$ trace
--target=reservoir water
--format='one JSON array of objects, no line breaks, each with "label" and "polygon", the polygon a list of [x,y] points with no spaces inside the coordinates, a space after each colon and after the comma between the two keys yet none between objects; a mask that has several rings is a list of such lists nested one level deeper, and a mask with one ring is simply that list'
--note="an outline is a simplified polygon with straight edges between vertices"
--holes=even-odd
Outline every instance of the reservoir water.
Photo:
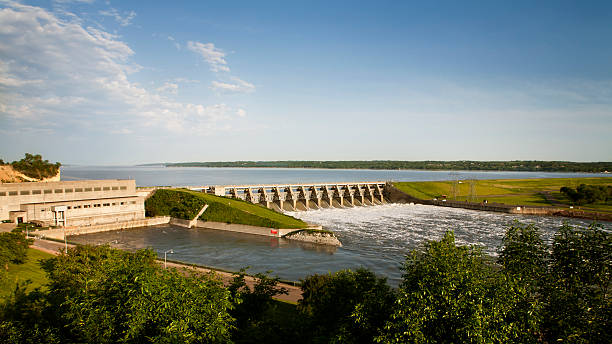
[{"label": "reservoir water", "polygon": [[[288,240],[201,229],[188,229],[172,226],[162,226],[71,237],[71,241],[93,244],[116,242],[111,246],[132,250],[152,247],[162,258],[164,251],[172,249],[171,259],[234,271],[250,265],[250,273],[270,271],[285,280],[298,280],[315,273],[326,273],[348,268],[353,269],[363,266],[388,279],[391,285],[397,286],[402,277],[400,268],[407,254],[429,240],[439,239],[445,231],[453,230],[458,243],[481,246],[486,253],[494,256],[506,228],[514,222],[533,223],[540,227],[546,240],[550,240],[555,231],[565,222],[586,227],[591,222],[573,219],[514,215],[421,205],[407,205],[391,204],[382,206],[362,207],[346,209],[327,209],[289,214],[334,231],[344,245],[340,249],[295,242]],[[548,173],[534,172],[483,172],[461,171],[451,173],[447,171],[413,171],[273,169],[204,168],[123,167],[62,167],[63,180],[125,178],[135,178],[138,186],[163,185],[194,185],[323,182],[395,180],[406,181],[464,179],[535,178],[605,176],[600,174]],[[612,223],[602,224],[610,231]]]},{"label": "reservoir water", "polygon": [[183,186],[259,184],[345,182],[370,181],[425,181],[463,179],[512,179],[537,178],[612,177],[611,174],[573,173],[528,172],[480,171],[437,171],[415,170],[369,170],[313,169],[266,168],[218,168],[174,167],[168,168],[161,166],[112,166],[108,167],[96,166],[62,166],[61,171],[61,180],[99,179],[135,179],[137,186]]}]

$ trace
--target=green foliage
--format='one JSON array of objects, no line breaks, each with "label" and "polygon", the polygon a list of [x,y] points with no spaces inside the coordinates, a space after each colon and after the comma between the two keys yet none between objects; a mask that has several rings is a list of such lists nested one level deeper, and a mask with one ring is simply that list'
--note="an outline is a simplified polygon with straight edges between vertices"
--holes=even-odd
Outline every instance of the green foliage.
[{"label": "green foliage", "polygon": [[245,201],[233,199],[182,189],[160,189],[145,201],[146,216],[169,216],[189,220],[193,219],[204,205],[208,204],[207,210],[200,216],[200,220],[257,226],[271,228],[302,228],[308,226],[303,221]]},{"label": "green foliage", "polygon": [[229,337],[232,319],[228,312],[232,307],[229,293],[219,281],[209,276],[188,275],[184,276],[176,271],[163,270],[155,261],[156,255],[152,250],[146,250],[130,253],[105,247],[80,246],[70,250],[68,255],[61,255],[49,261],[45,266],[50,278],[49,292],[62,314],[62,318],[68,330],[68,337],[85,342],[113,343],[122,342],[155,342],[159,343],[178,342],[184,343],[225,342]]},{"label": "green foliage", "polygon": [[391,313],[395,296],[392,290],[386,283],[386,278],[377,278],[373,272],[363,268],[354,271],[344,270],[328,275],[313,275],[306,278],[302,284],[303,297],[298,304],[298,310],[309,319],[313,338],[311,342],[320,343],[332,342],[337,343],[371,343],[376,335]]},{"label": "green foliage", "polygon": [[6,278],[2,281],[0,281],[0,301],[8,298],[17,286],[21,286],[25,289],[32,290],[38,288],[44,288],[44,286],[48,281],[46,277],[46,273],[42,270],[38,261],[52,257],[51,254],[31,248],[29,248],[26,255],[25,262],[20,264],[9,263],[9,268],[6,274]]},{"label": "green foliage", "polygon": [[190,193],[179,190],[174,190],[160,189],[155,191],[155,193],[145,201],[145,212],[146,216],[170,216],[176,218],[191,220],[196,217],[201,208],[206,204],[204,200]]},{"label": "green foliage", "polygon": [[379,342],[392,343],[469,343],[500,343],[530,341],[525,336],[531,333],[532,329],[521,326],[525,324],[520,321],[522,311],[531,309],[528,304],[525,308],[527,292],[513,281],[498,273],[477,248],[462,246],[456,246],[453,233],[449,232],[439,241],[429,242],[422,251],[414,251],[408,257],[404,266],[404,274],[392,319],[386,324],[382,335],[377,338]]},{"label": "green foliage", "polygon": [[522,225],[516,221],[514,225],[510,226],[507,230],[501,244],[500,253],[498,260],[504,271],[518,278],[528,280],[532,282],[537,282],[543,277],[546,272],[546,260],[547,256],[546,247],[542,239],[539,229],[534,224]]},{"label": "green foliage", "polygon": [[24,234],[20,233],[7,232],[3,233],[0,233],[0,268],[3,272],[0,272],[0,282],[4,282],[7,277],[7,271],[9,268],[9,263],[18,264],[23,264],[26,258],[28,247],[32,243],[33,239],[26,239]]},{"label": "green foliage", "polygon": [[262,167],[285,168],[318,168],[341,169],[414,169],[437,170],[488,170],[511,171],[533,171],[566,172],[603,172],[612,170],[612,162],[576,162],[554,161],[393,161],[375,160],[373,161],[245,161],[223,162],[193,162],[164,164],[168,167]]},{"label": "green foliage", "polygon": [[201,220],[206,221],[223,222],[228,223],[249,225],[272,228],[303,228],[307,226],[305,222],[284,214],[276,212],[268,208],[238,199],[229,198],[190,191],[205,200],[209,207],[200,217]]},{"label": "green foliage", "polygon": [[560,188],[560,192],[564,194],[575,204],[579,205],[592,203],[599,202],[606,202],[612,199],[612,185],[591,185],[581,184],[575,189],[565,186]]},{"label": "green foliage", "polygon": [[545,320],[546,334],[550,342],[557,341],[577,343],[606,342],[612,342],[612,301],[610,297],[611,288],[612,256],[612,234],[598,225],[594,224],[585,229],[564,225],[555,236],[552,248],[552,254],[547,285],[542,292],[546,296]]},{"label": "green foliage", "polygon": [[232,338],[235,343],[274,343],[295,342],[289,341],[288,334],[282,326],[269,316],[278,308],[279,304],[272,297],[277,295],[289,293],[286,288],[278,286],[279,282],[279,277],[271,278],[266,274],[258,273],[254,275],[254,281],[251,286],[245,281],[246,273],[246,269],[241,269],[240,272],[235,274],[232,282],[228,288],[236,301],[235,308],[231,311],[231,315],[236,319],[236,329]]},{"label": "green foliage", "polygon": [[29,153],[25,153],[25,157],[18,161],[14,161],[11,166],[16,170],[31,178],[43,179],[55,176],[58,172],[60,168],[61,164],[57,161],[55,164],[51,163],[47,160],[43,160],[41,155],[37,154],[33,155]]}]

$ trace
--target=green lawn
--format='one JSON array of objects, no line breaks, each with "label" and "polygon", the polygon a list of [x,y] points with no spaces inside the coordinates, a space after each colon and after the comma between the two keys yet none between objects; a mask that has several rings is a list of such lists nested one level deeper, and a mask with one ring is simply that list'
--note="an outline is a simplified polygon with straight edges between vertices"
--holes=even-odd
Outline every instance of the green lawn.
[{"label": "green lawn", "polygon": [[[612,177],[596,177],[594,178],[563,178],[529,179],[483,180],[468,181],[464,180],[456,184],[456,200],[461,201],[468,200],[478,202],[485,201],[516,205],[552,206],[568,207],[571,202],[558,191],[561,187],[566,186],[574,188],[581,184],[600,185],[612,185]],[[423,199],[430,199],[446,195],[448,199],[453,199],[453,181],[438,181],[436,182],[395,182],[394,186],[404,192],[415,197]],[[606,212],[612,212],[612,204],[593,204],[585,205],[584,208],[591,208]],[[470,195],[472,182],[474,194]]]},{"label": "green lawn", "polygon": [[30,248],[29,247],[27,254],[26,262],[23,264],[9,264],[8,275],[7,280],[2,283],[0,290],[0,298],[5,298],[10,294],[17,282],[18,283],[22,283],[29,279],[32,283],[28,287],[28,291],[38,287],[43,287],[47,282],[46,274],[40,267],[39,260],[53,257],[53,255],[45,252]]},{"label": "green lawn", "polygon": [[199,218],[204,221],[209,221],[258,226],[272,228],[306,228],[307,224],[300,220],[284,214],[276,212],[263,206],[240,200],[217,196],[184,189],[164,189],[158,191],[145,202],[147,216],[170,216],[190,220],[195,217],[204,204],[208,205],[207,209]]},{"label": "green lawn", "polygon": [[240,200],[217,196],[193,191],[189,192],[202,198],[209,206],[205,212],[200,217],[201,220],[208,221],[222,222],[276,228],[303,228],[308,227],[306,223],[300,220],[256,204]]}]

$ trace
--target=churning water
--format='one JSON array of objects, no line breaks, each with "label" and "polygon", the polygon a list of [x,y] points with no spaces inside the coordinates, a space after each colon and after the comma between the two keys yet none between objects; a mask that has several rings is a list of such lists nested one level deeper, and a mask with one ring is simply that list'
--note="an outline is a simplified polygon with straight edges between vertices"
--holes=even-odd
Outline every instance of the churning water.
[{"label": "churning water", "polygon": [[[361,207],[342,209],[328,209],[288,213],[311,223],[321,224],[324,228],[334,231],[344,245],[340,248],[332,248],[280,239],[202,229],[187,229],[171,226],[164,226],[76,236],[71,240],[83,243],[98,244],[118,240],[113,246],[132,250],[149,247],[158,251],[163,258],[163,251],[172,249],[175,253],[169,258],[234,271],[250,265],[252,273],[269,271],[283,279],[298,280],[315,273],[326,273],[348,268],[354,269],[362,266],[370,269],[379,275],[387,277],[391,285],[398,286],[402,273],[400,268],[407,254],[427,241],[440,239],[446,231],[453,230],[458,244],[480,245],[487,254],[495,255],[506,228],[516,220],[522,223],[535,223],[542,231],[545,239],[550,240],[555,231],[566,221],[573,225],[588,226],[591,222],[573,219],[514,215],[423,205],[390,204],[381,206]],[[611,230],[610,223],[605,223],[606,228]]]}]

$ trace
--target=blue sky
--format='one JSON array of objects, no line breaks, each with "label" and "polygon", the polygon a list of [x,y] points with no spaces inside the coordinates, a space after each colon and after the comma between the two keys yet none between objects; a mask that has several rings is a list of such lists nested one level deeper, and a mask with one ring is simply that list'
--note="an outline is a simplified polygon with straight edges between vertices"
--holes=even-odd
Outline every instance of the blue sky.
[{"label": "blue sky", "polygon": [[608,1],[422,1],[306,1],[302,2],[114,1],[78,0],[0,2],[0,159],[16,160],[26,152],[39,153],[51,160],[71,164],[130,164],[156,162],[253,160],[515,160],[612,161],[612,3]]}]

